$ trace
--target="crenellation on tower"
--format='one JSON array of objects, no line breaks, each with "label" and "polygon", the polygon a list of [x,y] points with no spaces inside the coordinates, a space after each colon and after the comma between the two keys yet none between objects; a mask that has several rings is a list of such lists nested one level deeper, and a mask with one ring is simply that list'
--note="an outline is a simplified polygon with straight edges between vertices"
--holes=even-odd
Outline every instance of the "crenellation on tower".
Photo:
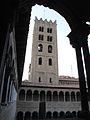
[{"label": "crenellation on tower", "polygon": [[55,24],[53,23],[57,24],[56,20],[54,21],[50,20],[48,21],[47,19],[43,20],[42,18],[38,19],[35,15],[35,21],[37,21],[41,23],[45,23],[53,25]]}]

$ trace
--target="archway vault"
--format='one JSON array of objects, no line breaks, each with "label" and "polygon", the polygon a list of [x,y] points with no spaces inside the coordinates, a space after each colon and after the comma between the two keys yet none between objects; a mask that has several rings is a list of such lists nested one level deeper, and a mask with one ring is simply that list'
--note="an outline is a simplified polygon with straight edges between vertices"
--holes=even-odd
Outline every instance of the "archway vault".
[{"label": "archway vault", "polygon": [[[77,27],[81,25],[79,24],[85,24],[87,21],[90,22],[90,0],[83,1],[81,0],[78,1],[74,0],[62,0],[58,1],[54,0],[20,0],[9,0],[5,2],[7,3],[2,2],[1,5],[3,7],[0,7],[0,14],[2,19],[0,25],[2,27],[1,36],[2,44],[3,42],[4,37],[3,37],[6,33],[6,29],[5,24],[7,27],[7,24],[13,21],[14,21],[16,42],[17,60],[18,73],[19,79],[19,85],[20,85],[22,77],[24,63],[25,57],[26,46],[27,42],[27,38],[29,29],[29,25],[31,13],[32,6],[34,6],[36,4],[42,5],[49,8],[54,10],[56,11],[65,18],[69,25],[71,29],[75,31]],[[2,49],[4,48],[0,47],[2,50],[0,51],[4,50]]]}]

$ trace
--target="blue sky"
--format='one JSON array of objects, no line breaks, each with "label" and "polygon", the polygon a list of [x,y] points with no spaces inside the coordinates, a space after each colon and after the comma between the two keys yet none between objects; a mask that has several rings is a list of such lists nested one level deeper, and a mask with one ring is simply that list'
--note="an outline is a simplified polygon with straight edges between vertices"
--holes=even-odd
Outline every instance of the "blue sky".
[{"label": "blue sky", "polygon": [[57,35],[58,51],[58,63],[59,75],[66,75],[76,77],[78,77],[77,66],[76,60],[76,56],[74,48],[72,48],[71,44],[70,46],[69,40],[67,36],[70,32],[71,31],[69,26],[65,19],[58,13],[57,12],[53,10],[48,8],[49,7],[38,6],[40,5],[34,5],[36,6],[32,7],[32,10],[30,23],[30,27],[28,36],[27,49],[25,61],[24,72],[23,76],[23,80],[26,79],[28,79],[28,75],[29,65],[31,62],[31,57],[32,41],[33,29],[35,17],[36,15],[38,19],[42,18],[44,21],[46,18],[48,22],[50,20],[55,21],[56,19],[57,23]]}]

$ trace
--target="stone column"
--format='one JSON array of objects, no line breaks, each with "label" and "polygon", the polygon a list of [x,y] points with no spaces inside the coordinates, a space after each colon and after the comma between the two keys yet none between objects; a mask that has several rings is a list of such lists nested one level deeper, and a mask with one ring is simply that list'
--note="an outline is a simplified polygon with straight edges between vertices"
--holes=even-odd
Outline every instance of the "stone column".
[{"label": "stone column", "polygon": [[81,49],[82,46],[84,41],[83,39],[84,35],[82,31],[83,31],[81,26],[79,26],[79,28],[69,34],[68,36],[70,39],[70,44],[75,48],[77,61],[78,72],[79,78],[79,82],[81,97],[81,105],[82,111],[89,111],[88,100],[86,89],[86,85],[84,71],[83,63]]},{"label": "stone column", "polygon": [[86,42],[82,48],[83,50],[84,59],[86,72],[87,80],[88,90],[89,100],[90,98],[90,57],[88,45],[88,41],[86,41]]},{"label": "stone column", "polygon": [[81,105],[82,111],[88,111],[89,109],[88,105],[88,101],[86,89],[86,85],[84,72],[83,63],[82,59],[81,48],[75,48],[77,61],[78,71],[79,79],[79,83],[81,95]]}]

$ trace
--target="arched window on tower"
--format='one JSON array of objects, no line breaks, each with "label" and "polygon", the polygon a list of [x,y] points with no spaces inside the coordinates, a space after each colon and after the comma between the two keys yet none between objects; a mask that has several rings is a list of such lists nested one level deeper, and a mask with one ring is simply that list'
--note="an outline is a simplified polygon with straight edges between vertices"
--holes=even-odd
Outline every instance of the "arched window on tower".
[{"label": "arched window on tower", "polygon": [[39,34],[38,38],[39,40],[43,40],[44,38],[44,36],[40,34]]},{"label": "arched window on tower", "polygon": [[47,28],[47,33],[52,33],[52,28]]},{"label": "arched window on tower", "polygon": [[41,56],[38,60],[38,64],[41,65],[42,65],[42,60]]},{"label": "arched window on tower", "polygon": [[48,47],[48,53],[52,53],[52,46],[50,44]]},{"label": "arched window on tower", "polygon": [[44,27],[41,27],[40,25],[39,30],[41,32],[43,32],[44,31]]},{"label": "arched window on tower", "polygon": [[49,61],[49,66],[52,66],[52,59],[50,57],[49,59],[48,63]]},{"label": "arched window on tower", "polygon": [[40,44],[38,46],[38,51],[41,52],[43,51],[43,46],[44,45]]}]

